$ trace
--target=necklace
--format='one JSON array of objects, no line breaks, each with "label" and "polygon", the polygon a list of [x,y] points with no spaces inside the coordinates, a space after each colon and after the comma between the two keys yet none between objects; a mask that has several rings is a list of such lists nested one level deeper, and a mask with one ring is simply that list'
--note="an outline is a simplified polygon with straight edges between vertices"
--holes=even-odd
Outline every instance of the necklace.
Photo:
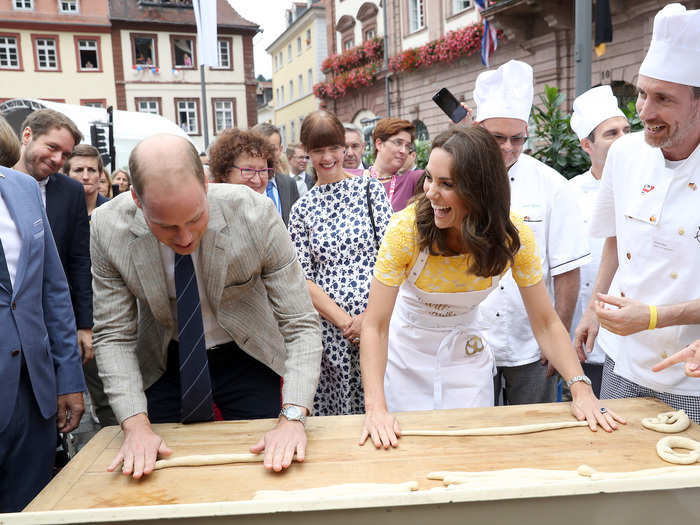
[{"label": "necklace", "polygon": [[393,204],[392,200],[396,187],[396,182],[397,178],[396,173],[388,177],[379,177],[376,173],[374,166],[370,167],[370,175],[378,180],[383,183],[386,181],[392,180],[390,186],[387,192],[389,201]]}]

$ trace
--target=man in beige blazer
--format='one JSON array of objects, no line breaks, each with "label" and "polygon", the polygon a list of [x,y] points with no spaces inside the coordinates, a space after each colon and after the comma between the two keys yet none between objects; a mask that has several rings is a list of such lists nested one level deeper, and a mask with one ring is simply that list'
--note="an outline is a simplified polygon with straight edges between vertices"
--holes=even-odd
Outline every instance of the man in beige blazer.
[{"label": "man in beige blazer", "polygon": [[282,412],[275,428],[265,434],[251,449],[255,453],[265,451],[264,466],[278,471],[289,466],[295,453],[300,462],[304,458],[306,439],[303,423],[317,388],[322,350],[320,326],[289,236],[271,200],[241,185],[208,185],[196,150],[187,140],[171,135],[159,135],[143,140],[133,151],[129,163],[132,176],[132,194],[119,196],[93,212],[91,223],[91,247],[94,296],[95,350],[99,372],[112,407],[124,431],[124,442],[109,471],[123,463],[122,473],[138,478],[152,471],[157,455],[169,456],[170,450],[150,426],[150,422],[180,421],[180,363],[178,359],[178,307],[173,279],[173,260],[191,256],[201,306],[201,314],[211,383],[210,393],[226,419],[278,416],[280,408],[280,375],[283,379]]}]

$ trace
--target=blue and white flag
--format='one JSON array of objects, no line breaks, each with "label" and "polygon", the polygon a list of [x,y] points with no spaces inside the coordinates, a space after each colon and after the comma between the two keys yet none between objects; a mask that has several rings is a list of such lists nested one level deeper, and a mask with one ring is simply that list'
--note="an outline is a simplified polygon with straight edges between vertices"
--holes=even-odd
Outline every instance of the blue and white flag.
[{"label": "blue and white flag", "polygon": [[193,7],[195,15],[197,28],[198,56],[198,61],[200,65],[207,65],[213,67],[219,67],[217,40],[217,0],[193,0]]},{"label": "blue and white flag", "polygon": [[[497,33],[495,28],[491,27],[487,20],[482,15],[483,25],[483,29],[481,51],[481,60],[483,65],[489,68],[489,60],[491,55],[497,48]],[[475,0],[476,9],[480,12],[487,7],[487,0]]]}]

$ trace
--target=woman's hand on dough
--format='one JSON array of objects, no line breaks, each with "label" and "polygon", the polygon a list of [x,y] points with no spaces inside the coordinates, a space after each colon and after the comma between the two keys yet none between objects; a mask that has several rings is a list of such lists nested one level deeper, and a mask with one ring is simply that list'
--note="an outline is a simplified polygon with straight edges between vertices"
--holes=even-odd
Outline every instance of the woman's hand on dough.
[{"label": "woman's hand on dough", "polygon": [[281,417],[276,427],[268,432],[254,445],[250,447],[250,452],[258,454],[264,450],[265,454],[263,462],[266,469],[278,472],[289,467],[294,459],[295,453],[298,462],[303,462],[305,457],[305,449],[307,441],[304,424],[299,421],[289,421],[285,417]]},{"label": "woman's hand on dough", "polygon": [[399,424],[393,415],[385,410],[367,410],[366,413],[359,445],[363,445],[369,436],[377,449],[380,448],[398,447],[398,438],[400,438],[401,432]]},{"label": "woman's hand on dough", "polygon": [[690,377],[700,378],[700,340],[697,340],[676,353],[661,361],[652,367],[653,372],[658,372],[676,364],[685,362],[685,374]]},{"label": "woman's hand on dough", "polygon": [[606,407],[602,412],[601,410],[604,406],[603,402],[596,397],[590,386],[582,382],[575,382],[570,388],[573,400],[571,404],[571,412],[579,421],[588,420],[589,428],[593,431],[597,431],[597,425],[600,425],[605,431],[610,432],[618,428],[617,423],[626,424],[626,420],[622,417],[617,415],[612,409]]}]

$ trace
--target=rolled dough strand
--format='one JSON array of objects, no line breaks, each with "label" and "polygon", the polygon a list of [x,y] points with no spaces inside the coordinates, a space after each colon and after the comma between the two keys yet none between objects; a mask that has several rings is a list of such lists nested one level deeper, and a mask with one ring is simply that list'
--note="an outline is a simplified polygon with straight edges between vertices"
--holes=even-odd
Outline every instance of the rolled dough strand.
[{"label": "rolled dough strand", "polygon": [[529,481],[545,482],[546,481],[557,481],[577,479],[578,475],[575,471],[567,470],[558,470],[523,468],[508,469],[491,471],[478,471],[472,472],[450,471],[432,472],[427,475],[428,479],[438,480],[442,480],[444,485],[477,483],[481,485],[489,481],[496,481],[500,483],[507,481],[512,481],[518,483]]},{"label": "rolled dough strand", "polygon": [[654,477],[665,474],[680,474],[682,473],[696,475],[700,472],[700,466],[684,466],[664,467],[623,472],[601,472],[587,465],[582,465],[578,467],[577,471],[580,476],[588,477],[594,480],[619,479],[637,479],[641,477]]},{"label": "rolled dough strand", "polygon": [[690,420],[684,409],[679,409],[681,410],[661,413],[655,418],[644,418],[641,422],[645,428],[659,432],[666,433],[677,433],[686,430],[690,425]]},{"label": "rolled dough strand", "polygon": [[[656,448],[657,453],[661,459],[670,463],[679,464],[692,464],[700,461],[700,442],[694,440],[689,438],[678,436],[668,436],[660,439],[657,443]],[[691,452],[685,453],[674,452],[674,448],[689,450]]]},{"label": "rolled dough strand", "polygon": [[255,500],[273,500],[286,499],[311,498],[363,495],[405,493],[417,490],[419,486],[417,481],[409,481],[401,483],[352,483],[285,491],[286,490],[260,490],[256,492],[253,498]]},{"label": "rolled dough strand", "polygon": [[174,467],[186,467],[216,465],[238,463],[244,463],[263,462],[264,456],[259,454],[245,453],[235,453],[233,454],[194,455],[157,460],[155,464],[155,470]]},{"label": "rolled dough strand", "polygon": [[401,431],[401,436],[478,436],[507,435],[526,434],[567,428],[588,426],[588,421],[563,421],[559,422],[540,423],[516,426],[488,427],[468,429],[450,430],[405,430]]}]

